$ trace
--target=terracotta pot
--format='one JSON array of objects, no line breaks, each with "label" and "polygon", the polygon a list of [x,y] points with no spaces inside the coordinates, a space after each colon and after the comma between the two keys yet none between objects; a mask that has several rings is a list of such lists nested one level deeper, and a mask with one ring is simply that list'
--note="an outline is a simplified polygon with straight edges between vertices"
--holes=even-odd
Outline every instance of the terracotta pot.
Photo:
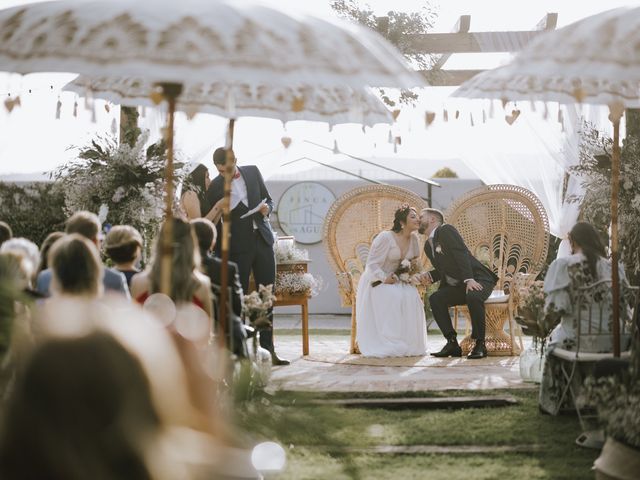
[{"label": "terracotta pot", "polygon": [[596,472],[595,480],[638,480],[640,473],[640,450],[633,448],[615,440],[608,436],[607,439],[598,458],[594,461],[594,468]]}]

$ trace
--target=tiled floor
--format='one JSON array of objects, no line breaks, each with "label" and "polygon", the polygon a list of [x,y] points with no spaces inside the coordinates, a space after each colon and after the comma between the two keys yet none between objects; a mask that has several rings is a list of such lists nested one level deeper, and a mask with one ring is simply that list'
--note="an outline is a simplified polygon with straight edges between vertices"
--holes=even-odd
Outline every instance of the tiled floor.
[{"label": "tiled floor", "polygon": [[[349,336],[312,334],[310,340],[310,356],[301,356],[301,335],[278,335],[277,328],[297,328],[292,322],[276,318],[276,345],[279,356],[292,360],[290,366],[274,368],[269,387],[276,390],[352,392],[386,392],[461,389],[474,390],[504,388],[531,388],[534,384],[522,382],[519,371],[519,357],[490,357],[480,360],[468,360],[464,358],[439,359],[429,356],[386,359],[369,359],[349,354]],[[331,323],[330,328],[338,328],[345,320],[332,318],[330,322],[317,318],[309,320],[312,328],[323,328],[323,323]],[[428,340],[428,351],[438,351],[444,343],[443,336],[430,334]],[[527,344],[525,336],[525,349]]]}]

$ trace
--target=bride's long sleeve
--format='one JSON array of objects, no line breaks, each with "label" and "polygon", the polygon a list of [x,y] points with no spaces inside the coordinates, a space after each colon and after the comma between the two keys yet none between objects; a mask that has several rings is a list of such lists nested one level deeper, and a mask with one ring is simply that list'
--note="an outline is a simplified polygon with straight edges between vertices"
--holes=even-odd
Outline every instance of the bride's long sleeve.
[{"label": "bride's long sleeve", "polygon": [[382,268],[383,265],[388,255],[391,245],[389,236],[384,232],[382,232],[376,236],[371,245],[366,265],[366,269],[374,279],[384,282],[388,275]]}]

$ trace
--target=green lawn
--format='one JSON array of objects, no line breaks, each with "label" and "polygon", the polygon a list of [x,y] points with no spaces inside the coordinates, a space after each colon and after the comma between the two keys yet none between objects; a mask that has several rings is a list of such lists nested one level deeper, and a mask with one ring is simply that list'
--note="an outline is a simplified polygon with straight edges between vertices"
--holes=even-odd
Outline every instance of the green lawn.
[{"label": "green lawn", "polygon": [[[573,442],[580,432],[577,419],[571,416],[551,417],[539,413],[537,406],[537,389],[484,391],[413,392],[386,396],[437,396],[512,395],[520,401],[518,405],[496,408],[448,410],[390,410],[318,406],[308,401],[320,398],[372,397],[372,394],[331,394],[310,396],[286,391],[254,403],[250,410],[239,418],[240,423],[267,439],[278,440],[288,451],[288,464],[284,472],[266,478],[289,479],[414,479],[572,479],[593,478],[590,468],[599,452],[578,448]],[[418,445],[533,446],[539,450],[530,453],[432,454],[396,454],[346,453],[342,447],[361,448],[377,445]]]}]

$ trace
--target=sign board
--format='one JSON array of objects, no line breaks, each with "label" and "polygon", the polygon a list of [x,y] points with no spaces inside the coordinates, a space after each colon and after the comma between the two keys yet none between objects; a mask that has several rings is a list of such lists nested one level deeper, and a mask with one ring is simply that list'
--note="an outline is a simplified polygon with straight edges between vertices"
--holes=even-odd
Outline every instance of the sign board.
[{"label": "sign board", "polygon": [[322,242],[322,230],[324,219],[330,207],[336,199],[335,195],[323,184],[315,182],[301,182],[293,185],[286,190],[280,198],[278,205],[278,218],[280,226],[285,234],[294,236],[297,242],[304,244],[312,244]]}]

